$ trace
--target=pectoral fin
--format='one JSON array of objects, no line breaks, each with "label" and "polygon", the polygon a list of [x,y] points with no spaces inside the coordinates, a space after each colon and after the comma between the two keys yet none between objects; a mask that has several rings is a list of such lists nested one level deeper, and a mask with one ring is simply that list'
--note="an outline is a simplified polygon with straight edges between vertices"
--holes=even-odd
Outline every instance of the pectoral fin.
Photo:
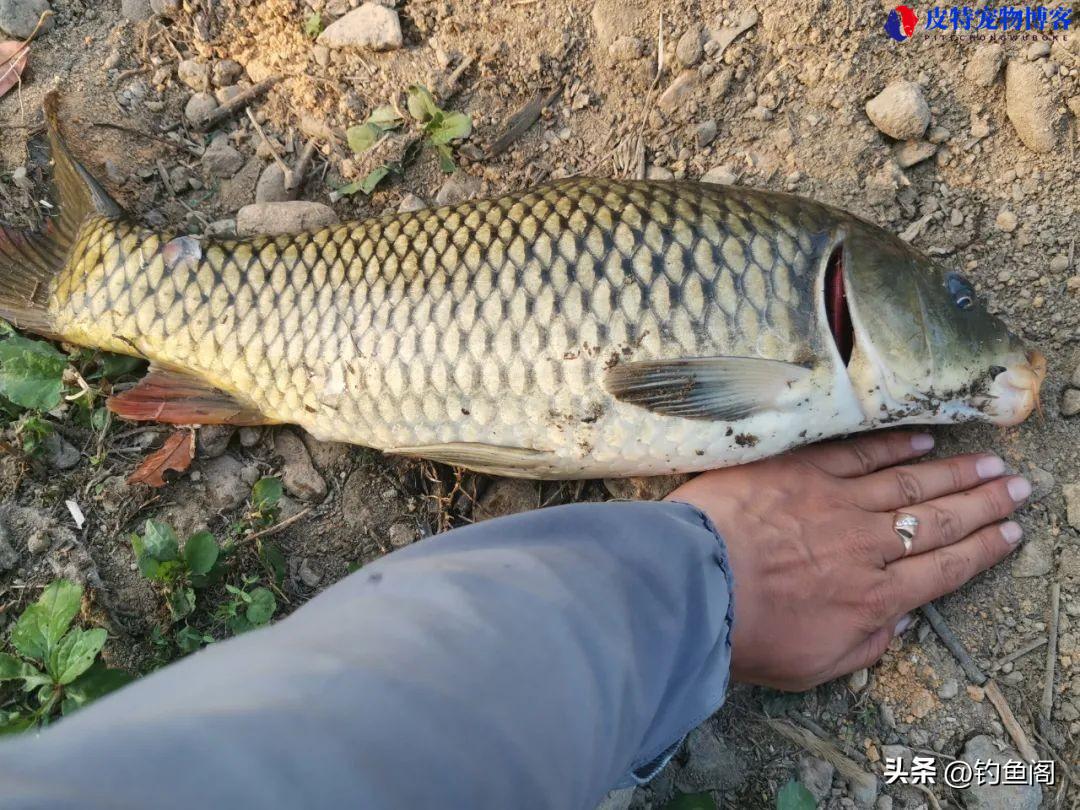
[{"label": "pectoral fin", "polygon": [[152,367],[150,372],[132,388],[106,400],[108,409],[126,419],[182,424],[227,424],[241,426],[269,424],[273,422],[262,414],[252,403],[242,401],[236,396],[216,388],[193,376],[181,372]]},{"label": "pectoral fin", "polygon": [[784,399],[791,396],[794,388],[810,376],[811,371],[804,367],[780,361],[743,357],[709,357],[623,363],[613,367],[606,374],[605,385],[610,394],[617,399],[664,415],[711,421],[736,421],[761,412],[781,407]]},{"label": "pectoral fin", "polygon": [[487,474],[514,477],[543,478],[551,475],[554,453],[528,448],[491,445],[480,443],[458,442],[451,443],[390,448],[384,451],[389,454],[417,456],[442,463],[461,466]]}]

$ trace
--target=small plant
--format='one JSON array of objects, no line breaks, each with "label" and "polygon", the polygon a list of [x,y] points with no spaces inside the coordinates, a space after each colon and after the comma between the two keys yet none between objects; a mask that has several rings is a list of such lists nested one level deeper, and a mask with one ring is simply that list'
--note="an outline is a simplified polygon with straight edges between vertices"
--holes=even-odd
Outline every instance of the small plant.
[{"label": "small plant", "polygon": [[304,22],[304,32],[307,37],[314,39],[318,37],[324,29],[322,18],[320,12],[316,11],[308,15]]},{"label": "small plant", "polygon": [[63,376],[68,363],[67,357],[46,342],[28,339],[14,333],[7,324],[0,322],[0,395],[21,409],[46,411],[59,406],[64,386]]},{"label": "small plant", "polygon": [[139,569],[145,577],[163,586],[172,621],[176,622],[191,614],[196,604],[196,589],[205,587],[217,579],[222,569],[218,564],[221,549],[212,534],[205,531],[199,532],[188,538],[181,552],[177,536],[170,525],[147,519],[143,535],[132,534],[131,541]]},{"label": "small plant", "polygon": [[260,578],[256,576],[244,576],[242,588],[226,584],[226,590],[233,596],[230,600],[220,605],[215,615],[219,620],[223,621],[231,632],[236,635],[268,624],[276,611],[277,602],[272,591],[264,586],[258,585]]},{"label": "small plant", "polygon": [[10,698],[0,694],[0,734],[19,731],[49,723],[58,709],[63,714],[69,714],[91,701],[123,685],[132,679],[128,673],[107,667],[97,658],[107,639],[107,631],[101,628],[86,630],[71,626],[80,609],[83,593],[82,587],[67,580],[58,580],[49,585],[35,603],[26,608],[11,631],[9,642],[15,654],[0,653],[0,682],[21,682],[20,693]]},{"label": "small plant", "polygon": [[[465,113],[440,108],[427,88],[421,85],[411,85],[407,91],[407,111],[421,137],[420,144],[435,149],[441,170],[447,174],[456,170],[451,143],[468,137],[472,131],[471,117]],[[375,109],[364,123],[347,129],[348,144],[354,153],[361,154],[372,148],[388,133],[399,129],[407,123],[405,115],[394,105],[385,105]],[[392,172],[400,174],[407,163],[416,157],[418,149],[408,149],[399,161],[381,164],[362,179],[338,189],[340,194],[352,194],[359,191],[369,195]]]},{"label": "small plant", "polygon": [[20,415],[12,425],[15,437],[18,441],[24,453],[29,456],[36,456],[42,449],[45,441],[53,432],[53,425],[36,411],[27,411]]},{"label": "small plant", "polygon": [[267,526],[276,521],[280,510],[280,501],[283,494],[283,486],[281,480],[276,477],[263,477],[256,482],[252,488],[250,517],[253,523],[259,526]]}]

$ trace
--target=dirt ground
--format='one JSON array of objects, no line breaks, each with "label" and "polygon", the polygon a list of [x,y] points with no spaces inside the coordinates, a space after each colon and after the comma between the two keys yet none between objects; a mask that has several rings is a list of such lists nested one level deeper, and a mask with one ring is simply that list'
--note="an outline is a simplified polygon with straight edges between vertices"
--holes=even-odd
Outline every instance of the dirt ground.
[{"label": "dirt ground", "polygon": [[[1080,197],[1076,156],[1080,109],[1080,31],[1044,40],[1006,33],[997,52],[966,32],[924,30],[896,43],[883,31],[888,5],[780,0],[761,5],[707,0],[400,0],[403,47],[382,51],[324,48],[304,31],[314,10],[325,26],[351,9],[349,0],[154,0],[155,13],[138,0],[54,0],[56,25],[34,43],[22,84],[0,101],[0,206],[7,222],[28,221],[45,193],[42,156],[25,143],[39,128],[41,96],[56,85],[73,149],[132,215],[155,227],[227,234],[275,161],[294,168],[308,143],[315,145],[299,198],[330,204],[343,221],[417,204],[517,190],[544,179],[581,174],[709,179],[793,192],[841,206],[880,223],[974,280],[989,306],[1050,359],[1041,416],[1009,430],[973,425],[935,429],[941,454],[992,449],[1036,483],[1036,494],[1018,516],[1027,538],[1018,555],[938,605],[953,631],[995,679],[1041,756],[1077,766],[1080,752],[1080,489],[1069,520],[1065,497],[1080,480],[1080,417],[1069,417],[1068,384],[1080,386]],[[60,447],[33,458],[14,451],[0,457],[0,521],[13,521],[13,505],[52,539],[0,575],[0,627],[60,572],[89,583],[95,618],[110,629],[110,663],[144,673],[179,653],[153,633],[169,624],[162,596],[137,571],[128,537],[150,517],[171,523],[182,537],[204,526],[220,538],[245,532],[251,483],[263,475],[283,475],[287,491],[278,520],[289,522],[264,537],[284,553],[279,617],[361,564],[443,528],[534,507],[632,494],[660,497],[671,481],[539,483],[492,479],[431,464],[390,460],[363,448],[321,444],[288,430],[203,431],[192,471],[159,490],[124,482],[141,457],[167,437],[168,429],[116,424],[97,434],[58,413],[49,418],[79,460],[65,467]],[[948,761],[977,733],[1013,745],[995,710],[923,621],[870,670],[797,696],[739,687],[652,784],[614,798],[616,806],[663,807],[677,793],[711,792],[718,807],[765,808],[793,775],[813,783],[822,807],[999,807],[1005,796],[876,784],[858,787],[765,722],[783,716],[827,741],[863,771],[881,776],[883,748],[898,745]],[[448,181],[429,152],[367,196],[334,193],[372,168],[372,157],[351,154],[344,131],[417,81],[433,89],[446,107],[472,114],[474,134],[456,153],[460,172]],[[275,74],[282,78],[262,99],[217,126],[239,156],[213,165],[203,155],[211,139],[184,115],[194,91],[227,96]],[[929,127],[909,143],[893,140],[867,117],[866,103],[894,81],[915,82],[929,107]],[[1050,589],[1055,582],[1062,588],[1051,721],[1038,721],[1045,678]],[[204,593],[190,624],[218,639],[228,634],[213,610],[227,595],[220,585]],[[502,150],[494,148],[521,107],[546,101],[535,123]],[[234,555],[230,582],[246,574],[270,579],[252,541]],[[1080,786],[1065,786],[1060,764],[1058,786],[1043,791],[1042,807],[1080,807]],[[66,501],[76,501],[87,521],[77,530]],[[1008,806],[1040,806],[1031,793]],[[1046,99],[1033,109],[1018,97]]]}]

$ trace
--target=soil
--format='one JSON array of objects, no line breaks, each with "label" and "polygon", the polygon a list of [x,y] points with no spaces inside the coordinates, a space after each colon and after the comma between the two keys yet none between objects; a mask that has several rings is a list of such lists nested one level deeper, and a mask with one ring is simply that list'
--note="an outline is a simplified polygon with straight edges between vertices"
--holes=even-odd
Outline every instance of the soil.
[{"label": "soil", "polygon": [[[1067,520],[1065,489],[1080,478],[1080,420],[1059,404],[1080,362],[1080,275],[1076,252],[1080,206],[1076,153],[1080,108],[1080,32],[1058,33],[1047,52],[1022,34],[1002,36],[1003,59],[1032,64],[1056,128],[1051,150],[1032,152],[1007,114],[1004,67],[983,80],[988,56],[971,34],[920,30],[903,43],[885,36],[883,4],[780,0],[759,6],[709,0],[474,0],[404,0],[398,3],[405,47],[384,52],[321,49],[303,30],[313,10],[328,24],[351,8],[347,0],[186,0],[174,15],[126,19],[117,0],[52,0],[57,24],[34,43],[22,84],[0,101],[0,203],[5,221],[20,225],[37,217],[47,194],[44,155],[26,144],[40,131],[40,100],[48,88],[59,87],[66,130],[76,153],[131,214],[154,227],[228,233],[240,207],[255,201],[256,180],[276,158],[293,168],[308,142],[316,146],[299,197],[331,204],[342,219],[370,216],[463,187],[478,195],[518,190],[542,180],[578,174],[698,179],[707,173],[743,185],[790,191],[849,209],[887,227],[971,278],[987,304],[1050,359],[1041,415],[1009,430],[977,425],[934,428],[941,454],[992,449],[1036,483],[1035,497],[1020,513],[1026,548],[938,605],[953,631],[997,681],[1040,754],[1076,764],[1080,745],[1080,526]],[[310,439],[284,459],[271,430],[204,441],[190,472],[160,490],[124,482],[139,460],[168,436],[168,429],[115,424],[99,434],[74,424],[71,406],[48,417],[81,458],[70,470],[13,450],[0,457],[0,508],[23,507],[53,540],[41,554],[20,549],[18,563],[0,575],[0,628],[60,572],[88,584],[90,617],[111,630],[106,654],[112,664],[145,673],[178,653],[152,641],[154,628],[169,628],[164,599],[135,567],[128,536],[151,517],[169,522],[183,536],[205,526],[220,538],[252,534],[247,493],[253,480],[310,460],[328,495],[306,504],[299,489],[286,498],[272,533],[239,545],[228,576],[271,579],[257,552],[263,542],[279,546],[287,564],[277,591],[281,616],[363,563],[442,529],[515,511],[577,500],[663,496],[673,481],[536,483],[501,480]],[[881,747],[896,744],[953,758],[976,733],[1011,743],[996,712],[925,623],[918,624],[869,673],[793,696],[740,686],[652,784],[612,799],[620,806],[662,807],[674,793],[708,789],[721,807],[768,808],[807,753],[763,723],[764,715],[784,715],[828,738],[866,771],[881,775]],[[447,189],[435,155],[426,151],[369,197],[336,193],[401,145],[393,137],[370,155],[352,155],[344,131],[415,83],[430,86],[445,107],[472,114],[474,134],[456,153],[460,173]],[[178,63],[189,58],[213,70],[226,59],[238,62],[240,88],[274,75],[282,78],[262,99],[218,126],[244,159],[232,177],[213,177],[200,159],[211,138],[190,125],[183,112],[193,90],[178,78]],[[931,157],[905,167],[914,147],[887,138],[867,116],[865,105],[893,81],[915,82],[929,105],[930,127],[917,144]],[[1046,669],[1045,645],[1012,659],[1010,654],[1047,635],[1049,591],[1056,581],[1062,598],[1051,723],[1037,722]],[[203,593],[191,624],[219,639],[228,634],[213,610],[227,596],[220,585]],[[821,798],[825,808],[874,805],[838,774]],[[492,150],[520,108],[546,100],[536,121],[503,150]],[[929,799],[915,789],[881,784],[877,807],[925,807]],[[1078,806],[1080,787],[1046,789],[1043,807]],[[939,785],[932,789],[942,807],[963,804],[963,795]],[[87,521],[77,529],[66,502],[75,500]]]}]

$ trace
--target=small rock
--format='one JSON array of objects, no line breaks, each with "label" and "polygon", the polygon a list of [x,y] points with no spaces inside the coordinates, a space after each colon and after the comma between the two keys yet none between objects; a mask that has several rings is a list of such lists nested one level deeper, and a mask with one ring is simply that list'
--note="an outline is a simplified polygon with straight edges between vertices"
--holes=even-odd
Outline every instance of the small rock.
[{"label": "small rock", "polygon": [[335,224],[339,221],[334,210],[325,204],[309,201],[285,201],[281,202],[267,202],[244,206],[237,212],[237,233],[242,236],[263,234],[272,235],[295,233]]},{"label": "small rock", "polygon": [[278,431],[275,437],[275,453],[283,459],[282,483],[285,489],[296,498],[306,501],[322,501],[327,493],[326,483],[314,467],[304,443],[296,433],[287,429]]},{"label": "small rock", "polygon": [[935,126],[930,128],[926,136],[928,141],[934,144],[939,145],[949,140],[952,134],[948,129],[939,126]]},{"label": "small rock", "polygon": [[246,87],[237,84],[214,89],[214,96],[219,104],[226,104],[235,98],[243,92]]},{"label": "small rock", "polygon": [[439,206],[452,205],[472,198],[480,194],[481,180],[459,169],[453,173],[443,184],[435,195],[434,202]]},{"label": "small rock", "polygon": [[243,504],[250,494],[250,487],[242,478],[244,466],[240,461],[230,455],[223,455],[207,461],[199,466],[204,478],[207,500],[211,510],[215,512],[231,510]]},{"label": "small rock", "polygon": [[985,691],[982,687],[975,685],[969,685],[966,688],[966,692],[971,700],[977,703],[981,703],[985,697]]},{"label": "small rock", "polygon": [[1063,254],[1058,254],[1051,259],[1049,266],[1050,272],[1063,273],[1069,268],[1069,260],[1067,256]]},{"label": "small rock", "polygon": [[13,569],[17,566],[19,559],[19,554],[15,549],[9,536],[9,530],[4,522],[0,520],[0,573]]},{"label": "small rock", "polygon": [[1016,214],[1007,208],[1004,208],[1000,210],[995,219],[995,225],[1000,230],[1007,233],[1011,233],[1016,229],[1018,222]]},{"label": "small rock", "polygon": [[892,83],[865,105],[867,115],[875,126],[883,133],[898,140],[908,140],[920,138],[926,130],[930,120],[930,111],[920,86],[916,82],[902,81]]},{"label": "small rock", "polygon": [[641,58],[644,54],[645,49],[642,40],[633,36],[620,36],[613,42],[608,49],[608,54],[614,62],[623,62],[632,61]]},{"label": "small rock", "polygon": [[397,209],[399,213],[413,212],[421,210],[428,207],[428,204],[420,197],[408,191],[403,197],[399,204]]},{"label": "small rock", "polygon": [[43,443],[46,461],[51,467],[61,470],[71,469],[79,463],[81,453],[63,437],[57,433],[53,432],[46,436]]},{"label": "small rock", "polygon": [[1070,379],[1070,385],[1077,388],[1080,388],[1080,365],[1078,365],[1074,370]]},{"label": "small rock", "polygon": [[700,178],[700,182],[727,185],[734,185],[737,181],[737,175],[728,165],[720,165],[709,170]]},{"label": "small rock", "polygon": [[218,196],[220,208],[230,211],[236,211],[254,201],[254,195],[258,179],[264,167],[264,162],[257,157],[251,156],[238,173],[222,182]]},{"label": "small rock", "polygon": [[196,59],[186,59],[179,62],[177,69],[178,79],[196,92],[203,92],[208,90],[210,86],[210,70],[206,64]]},{"label": "small rock", "polygon": [[695,137],[698,148],[703,148],[708,145],[715,139],[718,129],[716,121],[710,119],[699,124],[695,129]]},{"label": "small rock", "polygon": [[650,180],[669,181],[674,179],[674,175],[672,171],[662,166],[650,165],[646,168],[646,179]]},{"label": "small rock", "polygon": [[261,441],[263,434],[263,428],[259,427],[241,427],[239,430],[239,440],[242,447],[249,449],[255,446]]},{"label": "small rock", "polygon": [[236,431],[236,427],[229,425],[207,425],[199,428],[196,435],[197,453],[198,457],[204,459],[213,459],[221,456],[226,452],[228,445]]},{"label": "small rock", "polygon": [[1049,56],[1051,51],[1051,43],[1048,41],[1037,41],[1028,46],[1025,52],[1026,57],[1030,60],[1034,60]]},{"label": "small rock", "polygon": [[959,693],[959,684],[956,678],[949,678],[944,681],[938,689],[938,697],[944,700],[950,700],[956,697]]},{"label": "small rock", "polygon": [[1040,534],[1026,541],[1016,554],[1012,564],[1012,573],[1014,577],[1023,578],[1042,576],[1048,573],[1053,568],[1052,547],[1049,539]]},{"label": "small rock", "polygon": [[848,686],[851,691],[855,693],[861,692],[868,685],[869,675],[869,671],[866,667],[851,673],[848,679]]},{"label": "small rock", "polygon": [[199,92],[192,95],[188,100],[185,106],[185,117],[190,123],[195,123],[211,113],[219,106],[217,99],[211,94],[206,92]]},{"label": "small rock", "polygon": [[295,196],[295,190],[286,189],[286,173],[277,162],[271,162],[262,172],[256,185],[255,196],[256,203],[277,202],[291,201]]},{"label": "small rock", "polygon": [[805,756],[800,759],[798,765],[798,780],[820,803],[830,794],[835,767],[831,764],[817,757]]},{"label": "small rock", "polygon": [[895,160],[901,168],[907,168],[930,158],[936,153],[937,149],[935,144],[923,141],[906,141],[898,146],[894,152]]},{"label": "small rock", "polygon": [[262,472],[256,464],[245,465],[241,473],[241,478],[247,486],[252,487],[263,477]]},{"label": "small rock", "polygon": [[686,70],[673,80],[659,97],[657,104],[661,110],[670,113],[683,106],[698,86],[699,82],[698,72],[692,70]]},{"label": "small rock", "polygon": [[497,478],[490,485],[487,490],[477,502],[473,517],[476,522],[535,509],[539,506],[539,493],[536,482],[523,479],[507,478]]},{"label": "small rock", "polygon": [[331,50],[327,46],[316,44],[312,49],[312,55],[315,61],[319,66],[324,67],[329,66],[331,59]]},{"label": "small rock", "polygon": [[231,59],[225,59],[215,62],[212,73],[212,81],[215,86],[220,88],[236,84],[242,77],[244,73],[244,67],[238,62]]},{"label": "small rock", "polygon": [[245,163],[243,155],[230,144],[228,137],[224,134],[218,134],[204,152],[201,162],[205,170],[214,177],[225,178],[231,177],[237,173]]},{"label": "small rock", "polygon": [[173,17],[179,14],[182,8],[182,0],[149,0],[152,11],[156,14],[167,17]]},{"label": "small rock", "polygon": [[693,67],[701,60],[703,53],[703,40],[701,27],[692,24],[678,40],[676,47],[676,58],[685,68]]},{"label": "small rock", "polygon": [[980,45],[975,51],[965,70],[965,75],[969,81],[981,87],[988,87],[994,82],[1004,62],[1005,54],[1004,47],[996,43]]},{"label": "small rock", "polygon": [[1054,475],[1050,472],[1042,468],[1032,465],[1027,476],[1032,485],[1032,494],[1029,499],[1032,501],[1038,501],[1052,493],[1056,486],[1056,481]]},{"label": "small rock", "polygon": [[331,441],[324,441],[316,439],[309,433],[303,432],[302,437],[314,464],[319,471],[325,473],[343,469],[348,465],[350,451],[352,446],[346,443]]},{"label": "small rock", "polygon": [[[43,12],[51,9],[47,0],[0,0],[0,29],[13,37],[23,40],[27,39],[33,32]],[[54,19],[49,17],[42,26],[41,32],[49,31],[53,27]]]},{"label": "small rock", "polygon": [[675,775],[675,784],[682,793],[693,793],[708,790],[722,791],[732,789],[746,780],[746,764],[742,755],[735,746],[718,737],[706,724],[700,726],[689,733],[684,744],[687,757],[685,766]]},{"label": "small rock", "polygon": [[4,502],[0,507],[0,539],[15,553],[16,559],[21,548],[25,547],[34,555],[43,554],[55,546],[73,542],[76,537],[71,530],[59,524],[56,519],[45,512]]},{"label": "small rock", "polygon": [[206,235],[213,237],[226,238],[236,237],[236,223],[235,219],[222,219],[209,223],[205,230]]},{"label": "small rock", "polygon": [[130,21],[139,21],[147,19],[151,17],[153,13],[149,0],[121,0],[121,13],[124,18]]},{"label": "small rock", "polygon": [[395,548],[400,548],[410,544],[415,540],[415,530],[410,526],[404,523],[395,523],[389,528],[388,537],[391,545]]},{"label": "small rock", "polygon": [[878,796],[874,806],[875,810],[893,810],[893,798],[887,794],[883,794]]},{"label": "small rock", "polygon": [[849,780],[849,788],[853,798],[857,806],[863,808],[872,808],[875,804],[879,787],[878,778],[868,774],[865,777],[858,780]]},{"label": "small rock", "polygon": [[1063,484],[1062,491],[1066,502],[1067,516],[1067,522],[1075,529],[1080,530],[1080,483]]},{"label": "small rock", "polygon": [[[968,810],[1038,810],[1042,800],[1042,787],[1036,784],[979,784],[976,779],[970,786],[958,792]],[[1001,751],[993,738],[985,735],[978,735],[968,741],[960,757],[973,767],[985,767],[988,762],[1000,763],[1001,772],[1006,773],[1006,764],[1009,760],[1021,762],[1020,756],[1010,748]]]},{"label": "small rock", "polygon": [[1030,150],[1037,152],[1051,152],[1058,144],[1061,119],[1048,80],[1037,65],[1011,58],[1006,69],[1006,112],[1020,139]]},{"label": "small rock", "polygon": [[333,49],[354,47],[367,48],[378,51],[398,49],[403,46],[403,36],[397,12],[391,8],[372,2],[368,2],[351,11],[330,25],[319,35],[317,42]]},{"label": "small rock", "polygon": [[309,558],[304,558],[297,570],[297,576],[304,585],[310,588],[316,588],[323,579],[323,573],[320,567]]},{"label": "small rock", "polygon": [[1071,417],[1080,414],[1080,390],[1074,389],[1067,389],[1064,394],[1060,409],[1062,416],[1067,417]]},{"label": "small rock", "polygon": [[692,477],[687,474],[604,479],[603,483],[605,488],[612,497],[619,500],[636,500],[657,501],[661,500]]},{"label": "small rock", "polygon": [[970,129],[971,136],[976,139],[982,139],[988,137],[991,131],[990,125],[988,119],[983,118],[973,117]]}]

